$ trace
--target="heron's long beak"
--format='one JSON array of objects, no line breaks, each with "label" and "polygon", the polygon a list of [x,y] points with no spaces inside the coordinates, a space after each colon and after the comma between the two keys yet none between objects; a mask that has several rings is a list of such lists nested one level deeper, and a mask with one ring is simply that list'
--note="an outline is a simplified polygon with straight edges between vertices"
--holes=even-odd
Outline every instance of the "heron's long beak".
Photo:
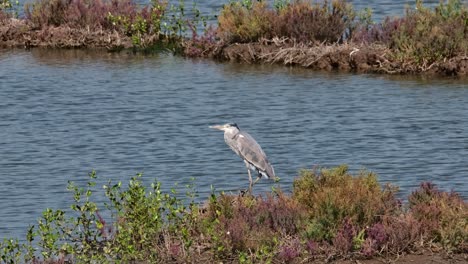
[{"label": "heron's long beak", "polygon": [[212,125],[214,126],[209,126],[209,128],[211,128],[221,130],[223,129],[223,126],[221,125]]}]

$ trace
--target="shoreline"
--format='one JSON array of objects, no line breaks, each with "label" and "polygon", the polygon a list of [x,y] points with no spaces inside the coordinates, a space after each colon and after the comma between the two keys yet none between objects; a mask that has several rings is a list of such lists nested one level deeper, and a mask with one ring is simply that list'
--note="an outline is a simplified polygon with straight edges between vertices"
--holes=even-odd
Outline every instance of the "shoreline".
[{"label": "shoreline", "polygon": [[323,45],[308,46],[303,44],[278,43],[278,39],[259,43],[232,44],[223,48],[217,57],[222,60],[249,63],[270,63],[309,68],[313,70],[337,71],[364,73],[402,74],[415,75],[424,74],[430,76],[468,76],[468,56],[456,56],[447,61],[435,62],[430,65],[417,66],[396,61],[388,57],[389,49],[380,45],[359,45],[355,44]]},{"label": "shoreline", "polygon": [[[234,1],[223,6],[219,13],[216,26],[210,25],[199,14],[193,18],[185,14],[184,3],[175,6],[156,0],[150,6],[140,7],[129,0],[121,0],[116,6],[105,1],[89,5],[80,0],[58,5],[61,0],[35,0],[33,4],[25,6],[25,17],[20,19],[0,8],[0,48],[23,48],[104,49],[110,52],[128,51],[148,53],[169,50],[183,57],[197,57],[251,64],[280,64],[317,70],[398,75],[408,75],[468,77],[468,25],[465,21],[468,16],[468,6],[454,0],[430,10],[418,2],[415,10],[408,9],[403,17],[387,18],[382,23],[373,23],[370,10],[358,11],[343,0],[313,4],[306,1],[278,1],[284,5],[271,7],[262,1]],[[196,27],[204,28],[203,34]],[[93,12],[97,7],[100,12]],[[76,18],[76,11],[81,17]]]},{"label": "shoreline", "polygon": [[[179,55],[189,57],[201,57],[223,61],[252,64],[276,64],[290,66],[294,66],[316,70],[402,75],[449,76],[468,77],[468,56],[456,56],[449,59],[427,65],[406,64],[395,60],[388,55],[392,51],[382,45],[367,45],[350,43],[340,44],[331,44],[307,45],[287,39],[276,39],[247,43],[234,43],[226,45],[222,43],[213,44],[203,53],[196,56],[190,56],[183,48],[192,46],[192,41],[188,39],[177,40],[173,42]],[[99,31],[88,31],[84,29],[78,29],[67,27],[54,27],[38,30],[29,30],[24,20],[11,19],[10,23],[0,26],[0,47],[6,49],[13,48],[30,49],[34,48],[103,50],[109,52],[132,51],[142,51],[134,45],[131,38],[116,31],[103,30]],[[163,35],[157,36],[153,35],[143,38],[150,52],[161,50],[171,41]]]},{"label": "shoreline", "polygon": [[[375,264],[384,262],[421,264],[430,262],[464,264],[468,259],[468,204],[454,191],[443,191],[430,182],[423,182],[406,198],[407,204],[395,196],[399,187],[389,184],[382,185],[375,173],[363,170],[353,175],[345,164],[337,167],[301,170],[293,183],[292,194],[283,193],[280,188],[272,183],[272,191],[257,196],[227,194],[213,190],[209,198],[200,204],[194,201],[196,194],[195,181],[187,185],[186,197],[181,199],[175,191],[164,192],[161,188],[161,183],[155,180],[149,187],[143,184],[141,172],[126,182],[110,182],[102,187],[96,185],[97,179],[95,170],[88,174],[88,183],[68,182],[69,198],[71,202],[69,209],[45,209],[35,224],[27,230],[24,244],[16,239],[0,240],[0,259],[7,263],[86,263],[93,262],[106,263],[114,260],[143,263],[183,263],[206,262],[241,263],[358,263]],[[104,192],[109,201],[96,203],[94,194],[98,191]]]}]

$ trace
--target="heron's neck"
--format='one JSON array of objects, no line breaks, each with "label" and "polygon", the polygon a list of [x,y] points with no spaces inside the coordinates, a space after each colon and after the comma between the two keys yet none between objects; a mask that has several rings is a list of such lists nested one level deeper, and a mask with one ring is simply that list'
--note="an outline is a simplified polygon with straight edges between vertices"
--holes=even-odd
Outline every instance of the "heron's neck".
[{"label": "heron's neck", "polygon": [[237,130],[226,130],[226,136],[232,139],[233,139],[239,135],[240,131],[241,130],[235,129]]}]

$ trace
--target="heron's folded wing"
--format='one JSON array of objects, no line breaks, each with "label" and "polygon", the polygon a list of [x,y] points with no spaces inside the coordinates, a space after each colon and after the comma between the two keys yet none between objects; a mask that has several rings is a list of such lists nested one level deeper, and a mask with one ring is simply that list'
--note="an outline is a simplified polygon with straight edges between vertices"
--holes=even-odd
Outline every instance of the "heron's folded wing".
[{"label": "heron's folded wing", "polygon": [[251,163],[260,170],[265,171],[269,174],[269,176],[274,177],[274,173],[268,160],[265,154],[260,146],[252,136],[248,133],[241,131],[243,132],[238,133],[235,138],[237,149],[241,157]]}]

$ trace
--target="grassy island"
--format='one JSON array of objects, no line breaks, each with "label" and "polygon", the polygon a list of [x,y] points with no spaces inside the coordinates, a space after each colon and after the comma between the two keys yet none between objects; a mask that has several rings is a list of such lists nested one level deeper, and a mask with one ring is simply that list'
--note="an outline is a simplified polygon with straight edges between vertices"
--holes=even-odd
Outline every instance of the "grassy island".
[{"label": "grassy island", "polygon": [[186,198],[179,198],[175,192],[162,192],[160,183],[156,181],[149,186],[143,185],[141,175],[134,176],[125,187],[121,182],[106,184],[103,189],[108,201],[103,205],[93,201],[93,193],[97,192],[95,172],[90,173],[88,183],[81,187],[70,181],[67,189],[71,192],[71,205],[69,210],[58,210],[46,209],[35,225],[28,229],[24,244],[12,239],[5,239],[0,245],[0,260],[4,263],[241,263],[313,263],[359,261],[364,263],[378,259],[392,261],[409,254],[428,257],[422,263],[437,257],[441,263],[466,263],[468,256],[468,204],[456,192],[443,192],[431,183],[423,183],[403,201],[396,198],[397,186],[380,185],[375,174],[364,170],[353,176],[344,165],[329,169],[302,170],[294,181],[292,194],[285,194],[276,185],[271,192],[258,196],[229,195],[213,191],[208,200],[201,204],[194,202],[195,186],[188,184]]},{"label": "grassy island", "polygon": [[181,0],[178,5],[171,5],[163,0],[152,0],[150,5],[141,8],[130,0],[36,0],[24,7],[24,17],[18,19],[15,15],[15,7],[10,0],[0,0],[0,46],[6,47],[95,48],[104,48],[111,51],[126,49],[149,51],[168,49],[187,57],[203,57],[251,63],[278,63],[315,69],[396,74],[425,74],[449,76],[468,76],[468,7],[460,0],[443,1],[434,8],[425,7],[422,0],[417,2],[415,7],[407,7],[403,17],[388,17],[377,23],[372,20],[372,9],[356,10],[344,0],[319,1],[293,0],[259,1],[252,0],[232,1],[225,4],[216,17],[217,23],[210,25],[208,18],[203,16],[194,4],[186,4]]}]

